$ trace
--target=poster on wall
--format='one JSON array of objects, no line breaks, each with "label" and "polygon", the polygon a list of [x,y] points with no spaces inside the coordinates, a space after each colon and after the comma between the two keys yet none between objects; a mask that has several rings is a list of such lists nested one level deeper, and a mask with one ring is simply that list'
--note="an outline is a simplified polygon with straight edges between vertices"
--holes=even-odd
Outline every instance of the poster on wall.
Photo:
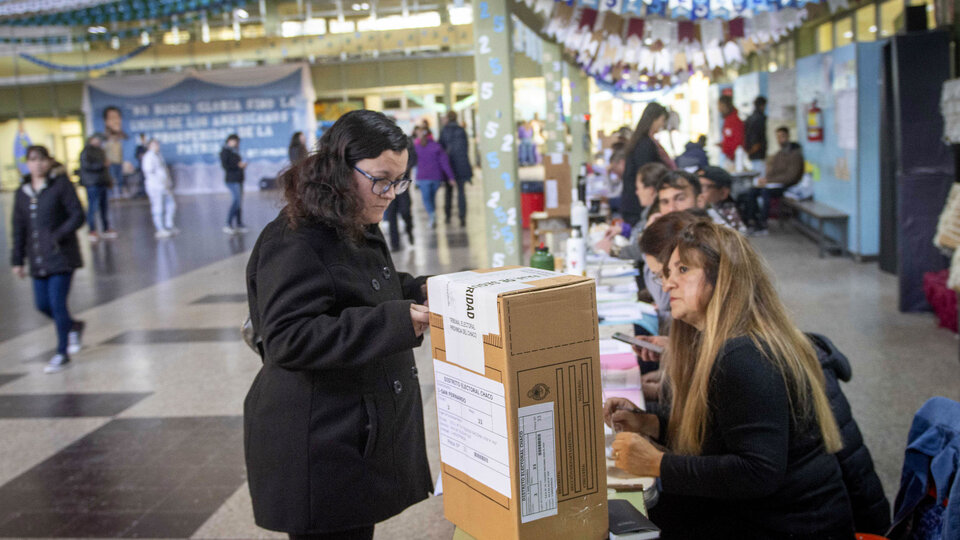
[{"label": "poster on wall", "polygon": [[236,133],[240,138],[240,154],[246,163],[246,189],[256,189],[261,177],[275,177],[288,163],[287,149],[292,135],[298,131],[312,132],[316,124],[313,107],[314,94],[308,68],[302,64],[254,68],[89,80],[84,87],[84,109],[87,133],[114,133],[122,146],[122,159],[128,171],[137,166],[135,151],[141,133],[160,142],[162,153],[171,169],[177,194],[225,191],[223,172],[218,155],[228,135]]}]

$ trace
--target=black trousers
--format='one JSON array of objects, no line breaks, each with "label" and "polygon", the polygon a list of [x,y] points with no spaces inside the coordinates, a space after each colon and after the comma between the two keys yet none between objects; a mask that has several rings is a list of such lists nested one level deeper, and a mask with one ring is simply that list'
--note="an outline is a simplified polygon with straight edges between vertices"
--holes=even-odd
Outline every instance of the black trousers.
[{"label": "black trousers", "polygon": [[341,531],[313,534],[289,534],[290,540],[372,540],[374,532],[374,525],[370,525],[365,527]]},{"label": "black trousers", "polygon": [[749,192],[741,196],[739,202],[742,210],[741,214],[744,222],[748,225],[760,229],[766,229],[772,199],[782,197],[784,192],[783,188],[751,188]]},{"label": "black trousers", "polygon": [[412,245],[413,233],[413,222],[411,210],[411,198],[409,190],[396,196],[390,204],[385,212],[385,216],[390,226],[389,230],[390,240],[390,244],[392,248],[399,248],[400,242],[398,213],[402,217],[405,224],[408,238]]},{"label": "black trousers", "polygon": [[[456,179],[457,203],[458,216],[462,223],[466,216],[466,210],[465,185],[468,180],[464,179]],[[444,213],[446,222],[449,223],[451,219],[454,186],[448,183],[444,183]]]}]

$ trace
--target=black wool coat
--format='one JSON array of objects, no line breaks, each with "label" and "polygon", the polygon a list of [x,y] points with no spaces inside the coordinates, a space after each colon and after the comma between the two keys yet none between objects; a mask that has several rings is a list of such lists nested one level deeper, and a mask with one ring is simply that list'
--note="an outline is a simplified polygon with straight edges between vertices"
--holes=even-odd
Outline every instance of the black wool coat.
[{"label": "black wool coat", "polygon": [[375,524],[426,498],[433,486],[426,454],[421,393],[412,349],[423,341],[415,335],[409,312],[411,303],[424,303],[421,287],[426,280],[395,271],[387,245],[377,226],[370,226],[359,246],[341,239],[333,228],[317,223],[303,223],[293,230],[283,212],[261,232],[246,269],[251,322],[263,342],[263,365],[246,398],[244,440],[249,482],[256,523],[264,528],[298,534],[328,532]]},{"label": "black wool coat", "polygon": [[62,169],[56,169],[48,175],[46,187],[37,194],[33,192],[29,175],[25,176],[23,183],[15,195],[12,225],[13,230],[11,256],[11,266],[21,266],[27,261],[32,278],[44,278],[54,274],[71,272],[83,266],[81,253],[76,233],[85,221],[83,210],[73,185]]}]

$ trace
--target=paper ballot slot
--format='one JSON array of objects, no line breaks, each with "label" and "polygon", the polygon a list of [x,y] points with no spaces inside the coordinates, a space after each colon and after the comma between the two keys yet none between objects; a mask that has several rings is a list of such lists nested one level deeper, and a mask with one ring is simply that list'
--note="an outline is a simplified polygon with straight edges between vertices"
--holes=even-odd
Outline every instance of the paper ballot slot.
[{"label": "paper ballot slot", "polygon": [[593,279],[528,268],[511,267],[435,276],[429,279],[431,346],[435,369],[445,517],[478,540],[577,538],[597,540],[607,537],[606,489],[596,294]]}]

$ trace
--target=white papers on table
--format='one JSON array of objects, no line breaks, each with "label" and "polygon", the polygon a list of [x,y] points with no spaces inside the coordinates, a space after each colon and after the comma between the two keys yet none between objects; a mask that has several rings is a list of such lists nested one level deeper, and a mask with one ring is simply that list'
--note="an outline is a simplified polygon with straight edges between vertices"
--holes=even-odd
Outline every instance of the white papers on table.
[{"label": "white papers on table", "polygon": [[632,353],[633,350],[630,344],[614,339],[604,338],[599,340],[599,356],[628,353]]},{"label": "white papers on table", "polygon": [[650,304],[642,302],[604,302],[598,304],[598,316],[604,319],[604,323],[619,322],[617,321],[628,322],[637,321],[643,319],[644,314],[656,315],[656,309]]}]

